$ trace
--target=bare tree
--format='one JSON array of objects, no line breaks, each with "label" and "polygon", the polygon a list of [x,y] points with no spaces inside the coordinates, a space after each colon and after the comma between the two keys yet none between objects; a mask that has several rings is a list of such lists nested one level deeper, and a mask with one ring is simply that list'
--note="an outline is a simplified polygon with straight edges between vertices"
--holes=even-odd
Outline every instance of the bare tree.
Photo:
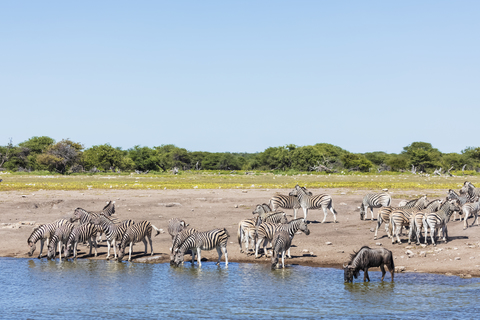
[{"label": "bare tree", "polygon": [[1,153],[0,151],[0,168],[2,168],[4,163],[9,160],[10,156],[11,156],[13,147],[12,138],[10,138],[9,143],[5,147],[0,149]]}]

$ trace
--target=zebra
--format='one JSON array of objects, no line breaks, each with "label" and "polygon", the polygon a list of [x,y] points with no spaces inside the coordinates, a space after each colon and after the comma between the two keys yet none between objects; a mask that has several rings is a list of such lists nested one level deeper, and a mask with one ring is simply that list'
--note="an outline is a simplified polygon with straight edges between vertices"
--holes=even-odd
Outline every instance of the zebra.
[{"label": "zebra", "polygon": [[50,259],[54,259],[56,255],[56,250],[57,244],[58,242],[58,249],[60,262],[62,258],[61,253],[62,249],[66,244],[71,233],[74,228],[73,224],[67,222],[67,223],[57,228],[54,233],[48,246],[48,251],[47,258]]},{"label": "zebra", "polygon": [[438,211],[438,210],[441,206],[443,204],[443,200],[437,199],[431,202],[427,205],[425,209],[424,209],[419,212],[415,213],[413,217],[412,216],[411,224],[413,224],[412,228],[412,232],[416,232],[416,245],[420,245],[421,232],[422,228],[424,229],[425,233],[425,238],[427,235],[427,227],[425,223],[423,222],[426,215],[430,213]]},{"label": "zebra", "polygon": [[173,218],[168,221],[168,232],[173,240],[177,234],[186,228],[186,227],[190,225],[188,224],[183,220],[181,220],[177,218]]},{"label": "zebra", "polygon": [[142,241],[145,246],[145,250],[144,254],[147,254],[147,237],[151,248],[151,255],[154,255],[153,249],[152,238],[151,240],[152,229],[155,229],[156,232],[155,237],[162,232],[148,221],[142,221],[129,226],[125,232],[121,241],[118,245],[119,253],[117,258],[120,263],[125,255],[125,249],[128,244],[129,246],[129,257],[128,261],[131,261],[132,248],[135,243]]},{"label": "zebra", "polygon": [[249,248],[248,250],[249,244],[249,236],[250,230],[255,230],[255,229],[262,221],[260,217],[256,215],[256,217],[248,219],[241,220],[238,225],[237,234],[237,238],[239,245],[241,254],[243,251],[242,243],[245,242],[246,246],[246,251],[248,254]]},{"label": "zebra", "polygon": [[465,194],[468,196],[469,200],[469,202],[476,202],[479,197],[480,199],[480,189],[475,188],[475,187],[471,182],[467,181],[466,181],[460,191],[461,194]]},{"label": "zebra", "polygon": [[121,241],[126,230],[130,226],[134,224],[134,220],[124,220],[118,223],[114,220],[105,215],[101,214],[99,216],[91,219],[91,223],[95,225],[100,227],[105,234],[107,243],[107,254],[106,259],[109,260],[111,247],[113,247],[114,253],[114,258],[117,259],[116,244],[115,246],[116,241]]},{"label": "zebra", "polygon": [[259,217],[263,220],[266,216],[267,214],[272,212],[272,210],[268,204],[262,203],[264,204],[258,204],[255,209],[252,213],[253,215],[258,214]]},{"label": "zebra", "polygon": [[415,233],[417,241],[416,242],[417,245],[420,245],[420,240],[422,227],[426,228],[425,229],[425,238],[427,234],[426,226],[423,226],[423,219],[426,215],[430,213],[435,212],[439,209],[442,203],[442,199],[435,199],[428,204],[425,209],[421,211],[414,214],[411,219],[410,224],[410,230],[408,244],[411,244],[411,240],[414,233]]},{"label": "zebra", "polygon": [[[289,209],[293,209],[294,211],[294,219],[296,219],[298,209],[302,208],[301,207],[298,197],[294,195],[289,195],[277,194],[271,198],[269,202],[269,206],[271,207],[272,211],[274,211],[278,208]],[[311,192],[308,192],[309,195],[312,195]]]},{"label": "zebra", "polygon": [[[418,212],[426,208],[427,203],[428,204],[426,196],[424,196],[425,203],[418,205],[420,206],[415,206],[411,208],[404,208],[393,210],[390,215],[390,226],[392,233],[392,244],[395,244],[395,236],[398,243],[401,243],[399,236],[402,227],[411,225],[410,223],[413,216]],[[410,228],[409,237],[409,242],[412,234],[412,231]]]},{"label": "zebra", "polygon": [[[115,201],[108,201],[101,212],[92,211],[88,211],[82,208],[76,208],[73,215],[70,219],[70,222],[73,223],[78,220],[80,225],[83,224],[89,223],[94,217],[98,217],[100,213],[106,216],[112,216],[115,212]],[[100,236],[100,241],[102,234],[102,229],[101,231],[100,227],[98,231]]]},{"label": "zebra", "polygon": [[56,229],[61,226],[67,223],[68,221],[64,219],[60,219],[53,222],[54,223],[45,224],[35,227],[27,240],[27,243],[30,249],[27,255],[32,256],[34,251],[36,250],[36,243],[39,239],[41,241],[40,252],[38,258],[41,260],[44,243],[46,240],[48,248],[50,239],[54,234]]},{"label": "zebra", "polygon": [[282,268],[285,268],[285,255],[286,251],[290,249],[292,239],[287,231],[283,230],[280,230],[275,232],[272,242],[272,247],[271,268],[274,269],[278,267],[279,257],[281,254],[282,262]]},{"label": "zebra", "polygon": [[390,239],[392,236],[391,232],[390,217],[391,213],[395,210],[402,209],[406,209],[416,207],[420,210],[424,209],[427,203],[426,195],[420,198],[411,200],[403,206],[391,207],[383,207],[379,210],[374,238],[375,241],[377,239],[378,231],[382,223],[385,223],[385,230],[387,233],[387,235]]},{"label": "zebra", "polygon": [[[255,258],[259,258],[258,251],[261,244],[263,243],[263,250],[266,257],[267,255],[266,246],[268,242],[271,242],[273,238],[275,232],[279,230],[284,230],[288,232],[292,238],[296,232],[300,230],[307,235],[311,234],[310,233],[307,224],[306,220],[302,218],[297,218],[285,224],[266,223],[262,223],[257,229],[256,240]],[[289,249],[288,256],[291,259],[290,251]]]},{"label": "zebra", "polygon": [[302,208],[304,213],[304,218],[306,222],[307,220],[308,209],[317,209],[322,208],[324,213],[324,218],[321,223],[325,222],[327,214],[327,207],[331,211],[334,217],[334,223],[337,223],[336,215],[337,213],[333,206],[333,201],[331,196],[327,194],[311,195],[304,187],[300,187],[297,183],[294,190],[289,195],[296,195]]},{"label": "zebra", "polygon": [[[459,201],[459,205],[461,208],[465,204],[474,201],[471,201],[471,198],[468,193],[464,193],[460,192],[460,194],[457,194],[454,190],[450,189],[448,190],[446,199],[449,200],[457,200]],[[457,216],[457,212],[454,212],[453,215],[453,221],[456,221]],[[460,211],[459,214],[462,215],[463,211]],[[461,221],[461,216],[460,219]]]},{"label": "zebra", "polygon": [[194,251],[196,249],[198,266],[201,267],[201,250],[211,250],[216,249],[218,254],[218,260],[216,264],[220,265],[222,250],[225,257],[225,266],[228,267],[228,263],[227,242],[229,235],[226,229],[225,228],[221,229],[216,229],[204,232],[197,232],[192,234],[183,242],[179,248],[175,249],[174,262],[173,264],[178,267],[184,260],[184,255],[186,251],[190,250]]},{"label": "zebra", "polygon": [[[176,235],[173,240],[172,246],[170,249],[170,265],[174,265],[174,254],[175,252],[191,234],[198,232],[195,228],[188,228],[183,230]],[[195,253],[193,249],[191,252],[192,258],[191,262],[194,263],[194,257]]]},{"label": "zebra", "polygon": [[[369,193],[364,196],[362,203],[360,207],[360,220],[364,220],[367,214],[366,210],[370,209],[371,216],[371,220],[374,221],[373,208],[389,207],[391,202],[391,196],[385,192],[380,193]],[[377,213],[377,215],[377,221],[379,218]]]},{"label": "zebra", "polygon": [[473,226],[474,223],[477,222],[477,226],[479,225],[478,220],[478,213],[480,209],[480,197],[476,202],[472,203],[466,203],[461,206],[461,211],[464,215],[464,228],[462,229],[466,230],[468,227],[468,221],[467,221],[470,215],[471,214],[474,219],[474,220],[470,226]]},{"label": "zebra", "polygon": [[[448,240],[448,236],[447,223],[451,215],[455,211],[459,211],[460,209],[459,205],[457,200],[449,200],[442,204],[441,208],[437,212],[428,214],[424,219],[424,224],[428,224],[430,231],[431,240],[433,245],[436,246],[435,240],[435,232],[440,228],[442,228],[443,239],[446,243]],[[427,237],[425,237],[425,244],[427,244]]]},{"label": "zebra", "polygon": [[75,227],[70,234],[67,241],[66,246],[65,259],[69,259],[68,258],[70,254],[70,250],[73,250],[73,258],[76,259],[77,257],[77,247],[79,242],[83,242],[88,241],[90,246],[89,257],[92,253],[92,243],[95,248],[95,252],[94,256],[97,257],[97,243],[95,239],[97,234],[98,230],[97,226],[91,223],[86,223]]}]

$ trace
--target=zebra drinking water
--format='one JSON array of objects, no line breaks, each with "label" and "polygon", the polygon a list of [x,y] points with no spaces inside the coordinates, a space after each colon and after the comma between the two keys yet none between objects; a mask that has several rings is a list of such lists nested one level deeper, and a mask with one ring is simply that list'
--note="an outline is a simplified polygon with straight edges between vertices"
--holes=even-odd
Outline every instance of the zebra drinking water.
[{"label": "zebra drinking water", "polygon": [[41,241],[40,252],[38,258],[41,259],[42,255],[43,248],[45,240],[47,243],[47,247],[48,247],[50,239],[54,234],[56,229],[61,226],[67,223],[68,221],[64,219],[59,219],[52,223],[40,225],[39,227],[34,228],[32,232],[27,240],[27,244],[29,245],[30,249],[28,253],[29,256],[32,256],[34,251],[36,250],[36,243],[39,239]]},{"label": "zebra drinking water", "polygon": [[327,213],[327,207],[331,211],[334,217],[334,222],[337,222],[336,216],[337,212],[335,210],[333,206],[333,201],[331,196],[327,194],[312,195],[303,187],[296,185],[294,191],[291,192],[290,195],[296,195],[302,208],[304,213],[304,218],[306,222],[307,220],[308,209],[318,209],[322,208],[324,213],[324,218],[321,223],[324,223],[326,219]]},{"label": "zebra drinking water", "polygon": [[288,232],[283,230],[278,230],[280,231],[275,232],[274,236],[272,240],[272,252],[271,263],[272,261],[271,268],[273,269],[278,268],[279,257],[281,254],[282,264],[282,268],[285,268],[285,263],[284,263],[286,251],[290,249],[292,238]]},{"label": "zebra drinking water", "polygon": [[152,229],[155,229],[156,232],[155,237],[162,232],[148,221],[142,221],[128,227],[123,236],[122,241],[118,244],[119,252],[117,260],[121,262],[125,254],[125,249],[128,244],[129,246],[129,257],[128,261],[131,261],[132,248],[135,243],[142,241],[145,246],[145,250],[144,254],[147,254],[147,237],[151,248],[151,255],[154,255],[153,249],[152,238],[151,240]]},{"label": "zebra drinking water", "polygon": [[229,235],[226,229],[215,229],[210,231],[202,232],[196,232],[189,236],[175,252],[174,259],[174,265],[179,266],[184,260],[184,255],[186,251],[190,250],[194,251],[196,249],[198,266],[201,267],[201,250],[211,250],[216,249],[218,254],[218,258],[217,265],[219,265],[221,260],[222,250],[225,257],[225,265],[227,268],[228,264],[227,242]]},{"label": "zebra drinking water", "polygon": [[[183,243],[188,237],[194,233],[198,232],[196,229],[192,228],[188,228],[183,230],[176,235],[173,240],[172,246],[170,249],[170,265],[174,265],[174,255],[177,250]],[[193,266],[194,260],[195,250],[191,250],[192,259],[191,261]]]},{"label": "zebra drinking water", "polygon": [[[360,220],[364,220],[367,214],[366,210],[370,209],[371,216],[371,220],[374,221],[373,208],[387,207],[390,206],[391,200],[391,196],[385,192],[380,193],[369,193],[364,196],[362,203],[360,207]],[[379,219],[379,215],[377,213],[377,220]]]},{"label": "zebra drinking water", "polygon": [[56,255],[56,250],[57,244],[58,242],[58,249],[60,262],[62,258],[62,248],[65,247],[69,237],[71,233],[74,228],[73,224],[67,222],[67,223],[57,228],[54,233],[48,246],[48,250],[47,257],[49,259],[54,259]]}]

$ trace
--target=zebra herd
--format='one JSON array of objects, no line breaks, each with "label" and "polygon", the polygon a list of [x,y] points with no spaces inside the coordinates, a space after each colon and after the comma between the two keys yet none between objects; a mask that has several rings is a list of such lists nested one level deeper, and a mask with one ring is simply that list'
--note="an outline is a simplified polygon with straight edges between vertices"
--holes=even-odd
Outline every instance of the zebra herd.
[{"label": "zebra herd", "polygon": [[382,223],[384,223],[387,236],[392,239],[392,244],[401,243],[400,235],[403,227],[408,228],[408,244],[416,237],[416,243],[421,245],[422,229],[424,232],[424,244],[428,244],[428,230],[430,234],[431,243],[435,246],[436,236],[441,229],[443,241],[448,242],[448,230],[447,225],[452,215],[457,212],[464,217],[464,229],[468,228],[468,218],[471,216],[475,218],[470,227],[476,222],[478,226],[478,213],[480,209],[480,189],[478,189],[470,182],[466,181],[458,193],[453,190],[449,190],[445,199],[436,199],[428,202],[426,195],[408,202],[400,206],[394,207],[390,206],[391,198],[389,194],[384,192],[380,193],[369,193],[364,196],[360,209],[360,219],[364,220],[368,208],[370,208],[372,220],[374,220],[372,208],[380,208],[377,214],[377,220],[374,239],[377,239],[378,231]]},{"label": "zebra herd", "polygon": [[[36,244],[39,240],[41,244],[39,258],[41,258],[45,240],[48,248],[47,255],[48,259],[54,259],[58,250],[60,261],[62,258],[61,254],[63,249],[65,259],[69,258],[71,251],[73,254],[73,258],[77,259],[77,248],[79,243],[84,243],[88,241],[90,249],[89,256],[92,254],[92,247],[96,248],[94,256],[97,256],[97,236],[104,233],[107,241],[108,248],[106,260],[110,258],[110,248],[114,247],[114,258],[121,262],[125,254],[125,248],[129,245],[129,262],[131,259],[132,247],[134,243],[142,241],[145,245],[145,254],[147,254],[147,239],[150,244],[151,254],[153,256],[153,248],[151,236],[154,228],[157,236],[161,231],[148,221],[135,222],[131,220],[118,221],[111,216],[115,213],[115,202],[110,200],[100,212],[90,211],[80,208],[76,208],[70,219],[60,219],[51,223],[40,225],[33,230],[27,241],[30,248],[29,256],[32,256],[36,248]],[[79,221],[79,225],[74,225],[75,221]],[[117,248],[119,252],[117,256]]]}]

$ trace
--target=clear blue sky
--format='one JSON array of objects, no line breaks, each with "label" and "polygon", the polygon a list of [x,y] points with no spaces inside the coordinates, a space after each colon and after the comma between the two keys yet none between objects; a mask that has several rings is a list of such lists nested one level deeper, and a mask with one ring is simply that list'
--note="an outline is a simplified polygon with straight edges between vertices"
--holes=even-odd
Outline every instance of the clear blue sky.
[{"label": "clear blue sky", "polygon": [[46,135],[58,141],[67,137],[88,147],[106,143],[125,149],[138,145],[154,147],[163,144],[173,144],[191,151],[229,152],[259,152],[267,148],[292,144],[301,146],[324,142],[334,144],[352,152],[383,151],[396,154],[413,141],[430,142],[442,152],[459,152],[469,146],[479,146],[480,86],[480,1],[270,1],[4,1],[0,3],[0,145],[6,145],[11,137],[15,145],[34,136]]}]

